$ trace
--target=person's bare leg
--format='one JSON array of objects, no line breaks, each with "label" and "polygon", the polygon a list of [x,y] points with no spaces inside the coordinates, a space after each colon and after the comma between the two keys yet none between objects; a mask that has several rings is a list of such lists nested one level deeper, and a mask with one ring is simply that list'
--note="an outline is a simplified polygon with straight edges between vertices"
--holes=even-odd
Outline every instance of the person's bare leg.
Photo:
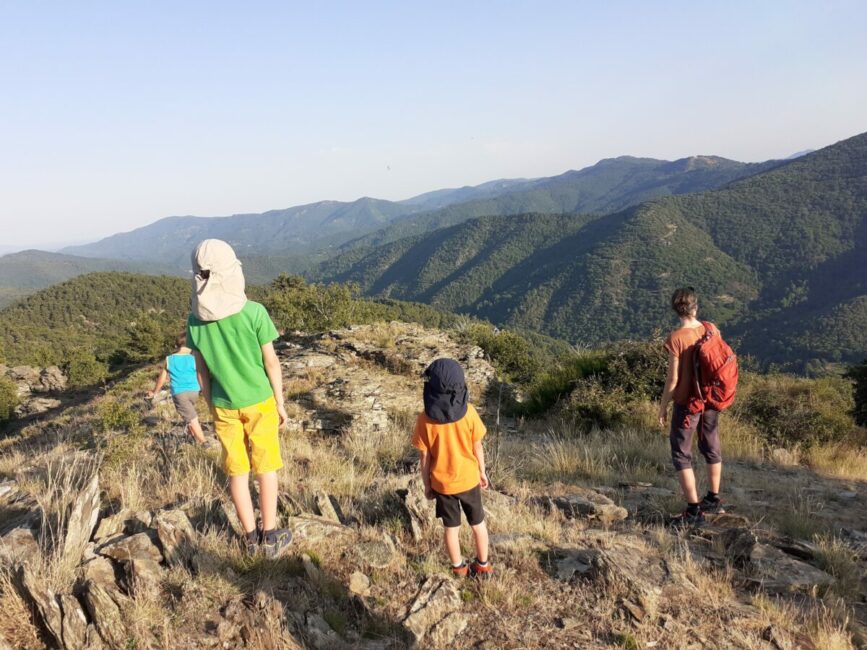
[{"label": "person's bare leg", "polygon": [[256,476],[259,488],[259,499],[260,511],[262,519],[263,530],[268,531],[276,529],[276,518],[278,495],[278,481],[276,471]]},{"label": "person's bare leg", "polygon": [[700,502],[697,493],[695,477],[693,470],[689,468],[677,472],[678,478],[684,496],[688,503],[692,504]]},{"label": "person's bare leg", "polygon": [[450,560],[454,566],[461,563],[463,559],[461,552],[459,539],[460,527],[444,527],[444,541]]},{"label": "person's bare leg", "polygon": [[483,520],[480,524],[472,527],[476,551],[476,558],[483,563],[488,561],[488,553],[489,539],[486,524]]},{"label": "person's bare leg", "polygon": [[244,474],[230,477],[230,494],[240,522],[246,533],[250,533],[256,529],[255,514],[250,493],[249,484],[249,474]]},{"label": "person's bare leg", "polygon": [[201,444],[206,442],[206,440],[198,417],[188,423],[187,428],[188,432],[194,437],[197,442]]},{"label": "person's bare leg", "polygon": [[722,462],[718,463],[707,465],[708,483],[710,492],[718,494],[720,492],[722,468]]}]

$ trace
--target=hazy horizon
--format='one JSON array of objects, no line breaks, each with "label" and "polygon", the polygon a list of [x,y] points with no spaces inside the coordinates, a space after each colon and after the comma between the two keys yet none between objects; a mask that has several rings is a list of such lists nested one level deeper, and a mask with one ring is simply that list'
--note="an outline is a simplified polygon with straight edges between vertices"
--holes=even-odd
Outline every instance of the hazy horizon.
[{"label": "hazy horizon", "polygon": [[599,7],[560,2],[421,6],[332,4],[329,10],[272,3],[237,6],[219,3],[125,5],[103,2],[83,7],[32,3],[0,7],[0,69],[9,90],[0,102],[0,221],[4,234],[1,249],[89,242],[175,215],[217,216],[259,212],[326,200],[350,201],[365,196],[399,201],[435,189],[473,185],[500,178],[551,176],[620,155],[674,159],[695,155],[718,155],[747,162],[786,157],[800,150],[820,148],[865,131],[867,60],[867,4],[852,1],[706,5],[675,1],[660,7],[619,1]]}]

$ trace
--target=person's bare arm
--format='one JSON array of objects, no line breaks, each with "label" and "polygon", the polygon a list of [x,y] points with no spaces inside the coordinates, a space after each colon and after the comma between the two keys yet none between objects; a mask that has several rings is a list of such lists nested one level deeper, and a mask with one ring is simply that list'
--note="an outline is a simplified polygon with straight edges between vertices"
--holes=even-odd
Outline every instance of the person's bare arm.
[{"label": "person's bare arm", "polygon": [[163,387],[168,377],[167,370],[164,365],[159,374],[155,383],[154,389],[152,391],[148,391],[147,396],[152,399]]},{"label": "person's bare arm", "polygon": [[672,353],[669,353],[669,362],[667,375],[664,389],[660,400],[659,415],[659,421],[661,426],[665,427],[667,419],[668,406],[678,382],[679,364],[679,358]]},{"label": "person's bare arm", "polygon": [[270,342],[262,346],[263,361],[266,373],[270,382],[277,407],[281,428],[289,418],[285,409],[282,378],[282,370],[272,342]]},{"label": "person's bare arm", "polygon": [[202,395],[209,406],[212,407],[211,380],[211,376],[208,367],[200,353],[196,349],[193,354],[195,358],[196,372]]},{"label": "person's bare arm", "polygon": [[429,500],[434,499],[434,495],[430,481],[430,470],[431,458],[429,453],[423,450],[419,450],[420,456],[420,472],[424,487],[425,497]]},{"label": "person's bare arm", "polygon": [[478,461],[480,478],[480,484],[483,489],[487,489],[489,486],[489,480],[486,473],[485,455],[481,440],[474,442],[474,453]]}]

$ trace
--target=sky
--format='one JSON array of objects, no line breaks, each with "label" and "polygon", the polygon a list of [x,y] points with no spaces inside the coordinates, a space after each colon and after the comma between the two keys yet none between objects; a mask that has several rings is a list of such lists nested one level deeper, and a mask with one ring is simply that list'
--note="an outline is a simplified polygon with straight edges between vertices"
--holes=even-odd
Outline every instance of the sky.
[{"label": "sky", "polygon": [[363,196],[397,200],[439,188],[477,184],[495,178],[549,176],[624,154],[670,159],[709,153],[749,162],[784,157],[801,150],[818,148],[867,130],[867,3],[861,0],[684,2],[609,1],[419,2],[160,2],[0,0],[0,250],[90,241],[174,215],[212,216],[261,211],[329,199],[350,200]]}]

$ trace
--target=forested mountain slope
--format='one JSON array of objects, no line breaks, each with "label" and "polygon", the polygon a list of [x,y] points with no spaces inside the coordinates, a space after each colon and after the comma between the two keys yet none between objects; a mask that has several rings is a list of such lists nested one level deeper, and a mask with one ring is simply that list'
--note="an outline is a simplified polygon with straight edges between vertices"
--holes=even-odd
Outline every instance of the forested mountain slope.
[{"label": "forested mountain slope", "polygon": [[[742,350],[772,362],[803,363],[810,359],[856,360],[867,353],[867,334],[858,325],[867,314],[867,134],[863,134],[717,190],[654,200],[606,217],[531,215],[477,219],[425,235],[410,237],[369,250],[352,251],[322,265],[322,278],[358,282],[369,294],[429,302],[441,308],[469,313],[507,325],[530,328],[588,345],[647,334],[671,322],[666,300],[673,287],[694,285],[702,296],[703,313],[725,325],[741,342]],[[835,315],[849,317],[835,323]]]}]

